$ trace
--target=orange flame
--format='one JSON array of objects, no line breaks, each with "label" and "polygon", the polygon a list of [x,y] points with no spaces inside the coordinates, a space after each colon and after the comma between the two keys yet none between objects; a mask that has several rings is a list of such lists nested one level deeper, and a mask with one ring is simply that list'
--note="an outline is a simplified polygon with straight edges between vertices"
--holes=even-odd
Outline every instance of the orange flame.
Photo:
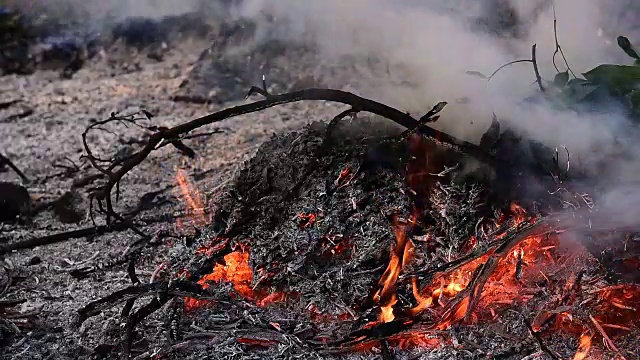
[{"label": "orange flame", "polygon": [[[224,264],[216,264],[212,272],[206,275],[197,282],[206,290],[212,282],[219,283],[223,282],[232,283],[237,294],[247,299],[255,301],[258,306],[263,307],[281,301],[285,300],[285,294],[280,292],[270,293],[264,291],[258,290],[251,286],[253,274],[252,270],[249,265],[249,253],[245,251],[241,250],[232,252],[224,256]],[[208,304],[208,302],[190,298],[185,298],[185,309],[190,310],[203,305]]]},{"label": "orange flame", "polygon": [[[523,288],[535,289],[539,281],[548,281],[544,273],[538,270],[555,263],[555,259],[548,251],[557,247],[557,237],[536,235],[526,239],[509,255],[499,260],[498,266],[484,286],[481,299],[487,304],[479,309],[489,311],[494,319],[496,315],[494,308],[501,305],[527,301],[534,295],[522,293]],[[429,308],[434,308],[434,314],[440,314],[440,322],[435,325],[433,329],[446,329],[455,322],[464,319],[469,306],[469,297],[457,299],[457,295],[465,290],[479,266],[486,262],[491,253],[488,253],[452,271],[441,274],[434,278],[433,282],[420,289],[417,278],[412,278],[412,291],[416,304],[413,308],[402,309],[402,316],[415,316]],[[396,243],[392,250],[388,266],[378,283],[378,288],[372,300],[381,307],[379,321],[388,322],[397,318],[393,308],[399,300],[395,291],[399,275],[412,259],[414,246],[405,233],[406,226],[395,226]],[[515,203],[510,206],[510,218],[503,217],[505,228],[511,229],[516,225],[528,220],[526,211]],[[477,319],[479,315],[472,313],[472,318]],[[507,234],[507,230],[502,230],[503,236]]]},{"label": "orange flame", "polygon": [[203,228],[209,224],[210,224],[211,220],[206,211],[203,198],[200,193],[190,181],[185,171],[179,168],[176,173],[176,181],[181,193],[184,204],[191,224],[197,228]]},{"label": "orange flame", "polygon": [[[402,270],[410,260],[414,247],[413,243],[409,239],[403,226],[396,224],[395,229],[396,244],[392,248],[390,260],[386,269],[378,283],[379,289],[373,297],[374,303],[379,304],[381,309],[381,313],[379,320],[383,322],[389,322],[394,320],[395,316],[393,312],[393,306],[397,303],[396,286],[398,278]],[[415,216],[410,223],[415,223]]]},{"label": "orange flame", "polygon": [[577,351],[573,358],[573,360],[582,360],[586,359],[588,354],[591,347],[592,339],[593,335],[591,334],[583,334],[580,339],[579,346]]}]

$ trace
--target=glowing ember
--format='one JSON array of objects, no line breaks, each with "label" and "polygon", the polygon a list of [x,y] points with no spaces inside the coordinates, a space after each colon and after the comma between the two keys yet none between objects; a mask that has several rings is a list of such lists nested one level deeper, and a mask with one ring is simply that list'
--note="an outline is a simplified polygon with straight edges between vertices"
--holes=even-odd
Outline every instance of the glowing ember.
[{"label": "glowing ember", "polygon": [[[249,265],[249,254],[247,251],[239,250],[230,253],[224,256],[224,264],[216,264],[212,272],[206,275],[197,282],[206,290],[212,282],[217,283],[225,282],[233,284],[236,293],[246,299],[255,301],[257,305],[263,307],[276,302],[282,301],[286,298],[284,293],[268,293],[255,289],[251,286],[252,278],[252,271]],[[208,302],[190,298],[185,298],[185,309],[191,310],[200,306],[207,304]]]},{"label": "glowing ember", "polygon": [[337,179],[335,180],[334,185],[337,189],[345,186],[349,184],[350,182],[355,176],[350,167],[345,167],[340,173]]},{"label": "glowing ember", "polygon": [[[593,289],[595,281],[582,279],[585,271],[581,267],[579,250],[562,253],[558,233],[548,229],[519,239],[512,236],[524,226],[540,224],[518,204],[512,203],[496,221],[469,238],[468,242],[449,252],[446,262],[455,264],[442,271],[429,275],[430,282],[420,285],[418,276],[400,277],[415,258],[416,247],[410,235],[418,220],[417,211],[410,220],[394,219],[394,241],[386,269],[372,290],[365,310],[376,309],[377,320],[368,322],[361,329],[376,330],[407,326],[403,329],[384,336],[389,345],[403,347],[436,347],[444,344],[443,331],[462,321],[471,322],[494,321],[500,317],[503,310],[514,305],[526,305],[537,315],[532,319],[527,319],[536,335],[547,337],[551,331],[581,339],[573,360],[587,359],[600,349],[592,344],[602,343],[609,351],[620,352],[614,343],[616,336],[639,328],[637,312],[640,308],[640,287],[628,285],[612,286],[589,292],[582,289]],[[234,294],[263,307],[292,298],[292,294],[266,291],[261,285],[267,281],[269,273],[253,284],[253,272],[249,264],[249,248],[243,247],[225,255],[222,263],[215,265],[211,273],[197,281],[204,290],[216,283],[233,284]],[[181,169],[176,176],[191,222],[196,226],[205,226],[211,221],[205,211],[203,199]],[[321,259],[350,255],[355,253],[355,246],[349,237],[338,234],[325,234],[318,237]],[[364,319],[349,306],[344,314],[322,314],[312,303],[305,307],[316,324]],[[293,217],[301,231],[318,224],[318,214],[302,212]],[[225,248],[229,239],[216,239],[196,251],[209,256]],[[345,187],[359,171],[345,167],[334,181],[335,188]],[[362,335],[352,350],[367,351],[380,344],[378,340]],[[238,342],[249,346],[266,347],[274,344],[268,340],[243,338]],[[211,303],[185,298],[185,304],[187,311]],[[431,321],[419,329],[409,327],[417,324],[418,315]],[[407,297],[402,284],[406,280],[411,280],[411,295]],[[428,176],[426,171],[411,178],[416,183]],[[549,296],[543,301],[530,301],[543,293]],[[477,253],[480,246],[487,246],[486,253]],[[588,311],[577,311],[583,304],[588,304]],[[269,323],[277,330],[281,331],[279,323]],[[510,244],[502,248],[497,240]],[[331,341],[323,335],[315,339]],[[487,267],[492,271],[482,273]]]},{"label": "glowing ember", "polygon": [[304,213],[304,212],[299,214],[295,217],[299,220],[299,226],[301,229],[305,229],[309,228],[315,224],[317,220],[316,221],[316,217],[317,217],[315,213]]},{"label": "glowing ember", "polygon": [[578,350],[575,355],[574,354],[573,360],[582,360],[587,359],[587,356],[591,347],[592,337],[594,337],[590,334],[585,334],[581,336],[579,345]]}]

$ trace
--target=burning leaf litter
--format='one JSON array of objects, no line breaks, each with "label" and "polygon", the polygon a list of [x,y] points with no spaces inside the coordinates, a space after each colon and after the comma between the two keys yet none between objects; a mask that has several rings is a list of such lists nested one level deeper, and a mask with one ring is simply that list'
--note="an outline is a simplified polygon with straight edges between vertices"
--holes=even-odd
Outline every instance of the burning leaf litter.
[{"label": "burning leaf litter", "polygon": [[[597,263],[585,249],[567,251],[562,229],[554,229],[552,222],[540,223],[541,214],[533,214],[514,201],[500,210],[480,199],[487,196],[481,183],[475,184],[470,193],[453,178],[447,185],[440,176],[430,178],[413,174],[415,163],[408,162],[405,176],[365,163],[359,176],[352,176],[343,164],[363,149],[355,145],[348,152],[332,150],[331,157],[308,161],[299,151],[293,159],[281,158],[272,166],[275,157],[256,156],[237,180],[233,196],[240,201],[229,200],[225,210],[238,216],[228,223],[227,233],[235,233],[235,239],[218,239],[198,252],[209,258],[221,257],[211,271],[197,280],[204,290],[226,283],[232,284],[232,300],[252,302],[260,314],[285,312],[298,319],[295,327],[308,327],[304,333],[294,333],[297,339],[320,351],[355,354],[377,351],[381,340],[393,349],[417,352],[427,348],[437,349],[457,341],[448,334],[452,330],[475,332],[480,328],[495,324],[531,322],[529,336],[540,342],[549,356],[578,359],[603,358],[605,352],[625,357],[613,339],[629,337],[640,329],[636,320],[628,316],[637,309],[639,289],[637,285],[605,286]],[[230,305],[186,297],[183,305],[193,317],[206,309],[228,310]],[[297,198],[271,198],[280,191],[278,178],[284,178],[302,187]],[[241,338],[238,343],[266,352],[283,344],[277,340]],[[405,198],[405,194],[419,195],[426,189],[410,186],[418,176],[433,183],[424,196],[422,209],[415,207],[415,199]],[[291,155],[292,137],[277,137],[265,146],[265,154],[272,154],[274,145]],[[318,133],[311,127],[297,140],[316,150]],[[272,169],[271,186],[265,186],[263,177],[251,177],[261,168]],[[553,337],[574,340],[574,350],[555,343]],[[285,166],[289,161],[308,164],[294,172]],[[288,333],[287,328],[276,320],[269,323],[276,331]],[[514,350],[504,346],[493,355],[509,356]],[[363,259],[361,251],[375,244],[376,251]],[[363,263],[386,262],[386,267],[366,268]],[[260,218],[268,209],[277,211],[277,217]],[[385,195],[379,179],[392,186]],[[331,198],[324,198],[327,186],[335,191]],[[379,201],[404,198],[401,202],[384,203]],[[350,199],[355,197],[361,205],[354,208]],[[369,216],[356,217],[358,211],[368,212]],[[509,314],[514,310],[521,314],[519,319]],[[375,212],[385,215],[372,221]],[[373,180],[378,184],[374,189],[367,183]],[[344,296],[347,291],[357,296]]]}]

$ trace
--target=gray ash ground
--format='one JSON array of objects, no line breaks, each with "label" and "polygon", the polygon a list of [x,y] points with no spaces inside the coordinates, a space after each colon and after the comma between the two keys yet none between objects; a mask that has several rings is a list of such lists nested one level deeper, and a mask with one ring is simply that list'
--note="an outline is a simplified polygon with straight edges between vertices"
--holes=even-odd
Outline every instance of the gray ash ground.
[{"label": "gray ash ground", "polygon": [[[107,118],[112,111],[125,112],[143,108],[156,115],[154,120],[158,125],[171,126],[220,109],[221,105],[204,105],[173,102],[172,98],[209,41],[190,39],[168,48],[162,62],[148,57],[146,53],[120,46],[94,59],[69,79],[61,79],[59,70],[39,71],[29,76],[9,75],[0,79],[0,101],[19,100],[15,104],[0,111],[0,151],[14,162],[31,180],[26,186],[34,199],[35,206],[56,200],[66,193],[73,194],[74,207],[82,216],[73,223],[65,222],[51,210],[41,212],[27,224],[0,224],[0,241],[14,243],[35,237],[92,226],[88,216],[88,193],[95,184],[86,180],[95,172],[79,158],[83,152],[81,134],[92,121]],[[87,238],[74,239],[57,244],[9,254],[6,259],[13,271],[13,284],[2,300],[25,299],[15,310],[27,316],[19,337],[8,337],[3,330],[1,358],[14,359],[76,358],[87,357],[103,339],[102,325],[109,323],[108,315],[97,327],[81,332],[69,326],[77,308],[130,284],[124,267],[119,262],[127,247],[137,239],[131,231]],[[186,160],[173,150],[163,149],[130,174],[123,184],[119,206],[126,211],[136,207],[142,195],[164,189],[156,198],[152,208],[140,214],[139,219],[154,219],[183,209],[175,185],[176,168],[183,168],[191,175],[203,174],[195,185],[210,198],[220,191],[218,186],[230,180],[241,163],[255,152],[258,146],[273,133],[295,129],[313,120],[325,120],[328,114],[341,109],[330,105],[314,104],[293,104],[219,123],[224,133],[189,143],[199,153],[195,160]],[[137,263],[138,275],[146,282],[159,264],[167,260],[172,251],[193,252],[180,241],[170,244],[168,240]],[[97,151],[112,153],[124,148],[136,146],[136,140],[145,138],[139,129],[117,128],[117,136],[90,138]],[[172,221],[143,227],[149,233],[176,230]],[[0,180],[20,183],[20,179],[11,171],[2,171]],[[79,279],[72,275],[89,270],[89,276]],[[32,113],[19,117],[13,116],[26,110]],[[243,98],[239,97],[225,106],[232,106]]]}]

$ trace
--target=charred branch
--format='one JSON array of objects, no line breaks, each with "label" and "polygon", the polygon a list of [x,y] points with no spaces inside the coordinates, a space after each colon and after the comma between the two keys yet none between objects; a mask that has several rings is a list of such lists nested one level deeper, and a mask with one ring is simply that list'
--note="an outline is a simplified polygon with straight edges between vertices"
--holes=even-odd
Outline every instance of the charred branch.
[{"label": "charred branch", "polygon": [[540,219],[532,222],[524,222],[515,233],[508,237],[495,249],[486,262],[478,267],[472,279],[466,289],[459,293],[456,300],[451,302],[451,304],[448,308],[447,312],[455,311],[465,300],[468,300],[465,316],[465,321],[469,321],[471,315],[481,296],[484,286],[497,267],[500,260],[507,255],[521,242],[533,234],[535,230],[544,223],[544,219]]},{"label": "charred branch", "polygon": [[7,166],[11,168],[23,181],[28,182],[29,180],[19,168],[10,160],[5,156],[0,153],[0,169],[5,166]]},{"label": "charred branch", "polygon": [[148,139],[146,145],[139,151],[122,159],[101,159],[93,153],[87,139],[87,134],[94,129],[98,128],[111,122],[119,122],[130,125],[139,126],[136,116],[120,117],[114,115],[109,119],[95,123],[88,127],[82,135],[86,155],[93,166],[107,178],[106,184],[96,195],[99,207],[106,215],[108,224],[114,218],[121,222],[125,219],[114,211],[112,193],[115,187],[115,198],[117,202],[119,182],[132,169],[146,159],[148,155],[164,142],[175,143],[179,139],[194,130],[226,119],[263,110],[276,106],[299,101],[331,101],[351,106],[352,112],[357,111],[367,112],[387,118],[408,129],[417,129],[419,134],[426,137],[443,146],[479,159],[484,162],[492,163],[493,159],[484,151],[475,145],[434,129],[426,125],[430,115],[439,112],[444,106],[445,102],[438,105],[419,120],[408,114],[383,104],[345,91],[330,89],[313,88],[277,95],[268,94],[264,89],[252,87],[249,92],[249,96],[255,93],[263,95],[267,99],[225,109],[168,129],[164,128],[150,127],[146,129],[155,131]]},{"label": "charred branch", "polygon": [[[84,228],[46,235],[12,243],[0,246],[0,256],[16,250],[26,249],[53,244],[73,239],[87,237],[97,236],[113,232],[125,231],[131,229],[131,223],[127,222],[123,222],[119,223],[113,223],[109,225],[101,225],[88,227]],[[153,218],[143,219],[146,224],[169,221],[173,218],[165,216],[161,216]]]}]

